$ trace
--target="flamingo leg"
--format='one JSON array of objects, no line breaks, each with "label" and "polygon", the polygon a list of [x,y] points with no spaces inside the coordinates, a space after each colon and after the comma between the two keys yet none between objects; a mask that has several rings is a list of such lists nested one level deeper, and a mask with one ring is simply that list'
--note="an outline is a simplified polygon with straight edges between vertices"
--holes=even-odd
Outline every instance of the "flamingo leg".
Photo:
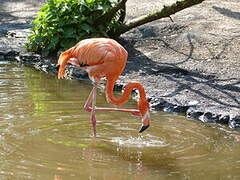
[{"label": "flamingo leg", "polygon": [[[139,110],[137,109],[130,109],[116,108],[100,107],[96,107],[95,105],[95,112],[100,111],[112,111],[123,112],[127,112],[137,116],[140,116],[141,115]],[[96,93],[96,89],[94,90],[93,88],[84,106],[84,110],[90,112],[93,110],[93,106],[92,105],[93,101],[93,97],[92,99],[94,93]],[[95,95],[96,97],[96,94]]]},{"label": "flamingo leg", "polygon": [[139,110],[137,109],[129,109],[115,108],[100,107],[96,107],[96,111],[114,111],[123,112],[127,112],[137,116],[140,116],[141,115]]},{"label": "flamingo leg", "polygon": [[84,110],[89,111],[87,112],[91,112],[90,120],[92,124],[93,132],[94,137],[96,137],[96,97],[97,83],[94,82],[93,84],[93,88],[89,95],[89,97],[88,97],[86,102],[84,106]]},{"label": "flamingo leg", "polygon": [[[139,116],[141,115],[139,110],[137,109],[128,109],[116,108],[100,107],[96,107],[95,105],[95,109],[96,113],[98,111],[112,111],[123,112],[127,112],[132,114],[133,115]],[[93,108],[90,106],[88,106],[83,109],[89,112],[91,112]]]},{"label": "flamingo leg", "polygon": [[97,87],[95,86],[98,86],[94,83],[93,91],[92,102],[92,106],[91,117],[91,121],[93,130],[93,134],[95,138],[96,136],[96,93]]},{"label": "flamingo leg", "polygon": [[[96,136],[96,112],[99,111],[111,111],[126,112],[130,113],[134,115],[141,116],[141,114],[139,110],[137,109],[128,109],[116,108],[100,107],[96,107],[96,100],[97,84],[99,83],[95,82],[93,84],[93,88],[89,95],[86,102],[84,106],[84,110],[91,112],[91,116],[90,119],[92,124],[93,130],[93,134],[95,138]],[[149,127],[148,123],[145,123],[146,119],[150,119],[149,112],[143,117],[142,118],[143,124],[139,131],[140,133],[142,132]]]}]

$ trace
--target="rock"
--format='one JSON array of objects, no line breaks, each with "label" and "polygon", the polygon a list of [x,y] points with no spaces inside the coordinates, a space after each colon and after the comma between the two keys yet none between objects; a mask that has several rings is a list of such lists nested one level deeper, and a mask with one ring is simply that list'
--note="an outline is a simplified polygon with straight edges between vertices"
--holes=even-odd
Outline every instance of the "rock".
[{"label": "rock", "polygon": [[211,123],[215,123],[219,120],[219,116],[221,115],[212,114],[211,112],[207,112],[205,113],[198,117],[200,118],[197,118],[203,122]]},{"label": "rock", "polygon": [[72,65],[68,65],[70,66],[67,66],[66,71],[66,76],[71,79],[77,79],[81,80],[84,79],[88,79],[88,75],[86,71],[78,67]]},{"label": "rock", "polygon": [[228,124],[230,126],[228,127],[235,128],[240,128],[240,116],[235,116],[237,117],[234,117],[230,120]]},{"label": "rock", "polygon": [[150,97],[150,101],[151,107],[153,110],[157,110],[157,111],[161,110],[161,111],[173,113],[186,114],[186,112],[189,108],[190,107],[186,105],[186,106],[179,105],[170,103],[165,100],[161,98],[158,99],[154,97]]},{"label": "rock", "polygon": [[193,111],[192,109],[188,109],[186,113],[186,115],[188,118],[197,119],[198,120],[200,116],[201,116],[205,113],[204,112],[198,111]]},{"label": "rock", "polygon": [[30,52],[26,52],[28,53],[21,53],[19,56],[19,61],[26,64],[32,64],[36,63],[41,62],[41,56],[38,54]]}]

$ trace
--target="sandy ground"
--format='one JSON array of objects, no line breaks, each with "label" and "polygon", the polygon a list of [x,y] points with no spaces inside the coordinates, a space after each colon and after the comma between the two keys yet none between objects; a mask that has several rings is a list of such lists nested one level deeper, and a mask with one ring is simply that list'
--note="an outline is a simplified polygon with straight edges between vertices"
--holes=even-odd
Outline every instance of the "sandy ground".
[{"label": "sandy ground", "polygon": [[[240,43],[240,5],[238,0],[224,0],[220,1],[214,0],[207,0],[201,4],[184,10],[172,16],[173,23],[168,18],[150,23],[133,30],[121,36],[128,40],[130,52],[129,64],[124,79],[133,79],[141,82],[147,87],[147,91],[154,100],[158,99],[166,101],[178,106],[196,106],[199,111],[209,112],[217,114],[223,114],[236,115],[240,113],[240,63],[239,59]],[[135,6],[134,1],[128,1],[128,19],[136,17],[140,14],[145,14],[173,1],[161,1],[162,4],[155,0],[151,1],[151,6],[144,0],[138,2],[144,6]],[[135,65],[141,64],[140,68]],[[181,69],[188,70],[185,72]]]}]

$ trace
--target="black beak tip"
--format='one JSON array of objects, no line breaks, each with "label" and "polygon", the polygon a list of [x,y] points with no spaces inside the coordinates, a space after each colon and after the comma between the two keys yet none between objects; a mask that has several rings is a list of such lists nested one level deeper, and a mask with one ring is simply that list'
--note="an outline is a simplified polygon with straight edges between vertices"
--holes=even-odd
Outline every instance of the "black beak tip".
[{"label": "black beak tip", "polygon": [[145,125],[147,126],[142,126],[139,131],[139,133],[141,133],[145,131],[150,125]]},{"label": "black beak tip", "polygon": [[56,64],[55,68],[56,66],[56,70],[59,70],[60,65],[58,64]]}]

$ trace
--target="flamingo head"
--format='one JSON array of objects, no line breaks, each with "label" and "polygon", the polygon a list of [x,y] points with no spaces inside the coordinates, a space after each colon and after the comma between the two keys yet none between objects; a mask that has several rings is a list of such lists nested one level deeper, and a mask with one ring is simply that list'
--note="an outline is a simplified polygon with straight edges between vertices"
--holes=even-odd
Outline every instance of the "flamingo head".
[{"label": "flamingo head", "polygon": [[140,100],[138,103],[138,107],[142,116],[142,125],[139,131],[139,133],[141,133],[147,129],[150,125],[150,117],[149,108],[149,104],[147,100],[145,98],[144,100]]},{"label": "flamingo head", "polygon": [[69,52],[65,51],[67,52],[63,52],[59,57],[57,66],[58,68],[58,79],[62,79],[64,77],[65,71],[65,66],[66,66],[68,62],[71,57],[71,53],[70,55]]}]

